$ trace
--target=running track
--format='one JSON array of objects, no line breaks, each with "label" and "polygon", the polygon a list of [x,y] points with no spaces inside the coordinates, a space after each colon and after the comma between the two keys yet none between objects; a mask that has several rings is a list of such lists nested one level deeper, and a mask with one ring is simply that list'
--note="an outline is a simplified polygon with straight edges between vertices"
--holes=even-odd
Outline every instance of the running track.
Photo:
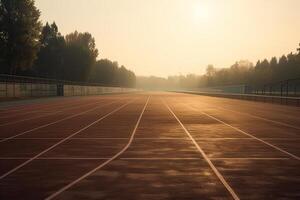
[{"label": "running track", "polygon": [[0,200],[35,199],[179,199],[300,199],[300,108],[272,104],[185,94],[156,92],[158,93],[144,93],[65,98],[58,98],[50,101],[46,100],[0,108]]}]

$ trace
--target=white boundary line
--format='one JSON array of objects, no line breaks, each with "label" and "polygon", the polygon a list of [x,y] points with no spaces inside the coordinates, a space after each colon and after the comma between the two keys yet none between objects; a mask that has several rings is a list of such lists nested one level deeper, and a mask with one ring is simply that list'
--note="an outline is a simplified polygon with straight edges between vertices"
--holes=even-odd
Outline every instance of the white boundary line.
[{"label": "white boundary line", "polygon": [[[10,105],[9,108],[4,109],[0,109],[0,115],[11,114],[16,114],[13,112],[18,112],[29,109],[28,108],[28,106],[37,105],[45,106],[48,107],[49,105],[49,101],[44,101],[46,102],[34,102],[27,104],[26,103],[24,104],[14,105]],[[50,101],[51,105],[55,105],[57,104],[58,106],[63,105],[66,103],[68,103],[68,100],[70,100],[70,102],[73,102],[74,100],[69,99],[65,99],[67,102],[61,102],[62,99],[57,99],[56,102]],[[20,109],[14,107],[17,106],[22,106],[22,108]],[[81,99],[75,99],[77,101]],[[38,108],[33,108],[36,109],[40,109]],[[30,109],[32,109],[31,107]]]},{"label": "white boundary line", "polygon": [[[299,130],[300,130],[300,127],[298,126],[296,126],[282,122],[275,120],[270,119],[262,117],[248,113],[244,112],[236,111],[230,109],[224,108],[217,106],[214,107],[216,108],[227,111],[240,114],[250,116],[250,117],[260,119],[265,121],[270,122],[281,125],[282,126],[283,126],[296,129]],[[204,103],[205,104],[209,106],[211,108],[213,108],[210,104]],[[200,109],[199,108],[195,106],[190,106],[196,108],[196,109]]]},{"label": "white boundary line", "polygon": [[[118,159],[125,160],[203,160],[203,158],[199,157],[122,157]],[[286,157],[230,157],[211,157],[208,159],[213,160],[289,160],[292,158]],[[108,160],[111,158],[109,157],[39,157],[34,160]],[[0,157],[0,160],[24,160],[31,159],[30,157]]]},{"label": "white boundary line", "polygon": [[72,134],[62,140],[61,140],[43,151],[39,153],[33,157],[17,166],[10,170],[4,174],[0,176],[0,180],[11,174],[21,168],[34,160],[47,152],[53,149],[57,146],[64,142],[70,138],[85,130],[102,120],[109,116],[118,111],[129,104],[135,100],[131,100],[133,101],[130,101],[117,108],[101,117],[96,120],[88,125],[84,127]]},{"label": "white boundary line", "polygon": [[106,165],[117,158],[124,152],[128,149],[132,142],[134,138],[135,134],[137,130],[143,115],[148,104],[150,96],[149,96],[141,112],[136,124],[129,140],[126,146],[120,151],[108,160],[103,163],[85,174],[80,177],[62,188],[52,194],[46,198],[45,199],[45,200],[49,200],[54,198],[60,194],[67,190],[73,186],[77,183],[84,179],[95,172],[95,171],[99,170]]},{"label": "white boundary line", "polygon": [[215,174],[219,179],[231,195],[232,196],[234,200],[238,200],[240,199],[232,188],[227,182],[225,179],[217,169],[205,153],[192,136],[179,119],[171,109],[166,103],[167,102],[163,101],[164,104],[168,109],[177,121],[181,126],[184,131],[189,137],[196,147],[200,153],[206,161],[211,168]]},{"label": "white boundary line", "polygon": [[70,110],[82,107],[89,105],[96,104],[100,102],[102,102],[102,98],[100,101],[90,103],[81,105],[80,103],[79,105],[77,104],[73,105],[64,109],[59,109],[61,110],[50,113],[39,115],[40,116],[31,117],[24,119],[11,122],[7,122],[7,123],[0,124],[0,127],[8,125],[10,125],[26,121],[34,119],[36,119],[48,116],[54,115],[58,113],[61,113],[67,110]]},{"label": "white boundary line", "polygon": [[[74,137],[69,139],[70,140],[126,140],[130,138],[122,137]],[[31,137],[18,137],[16,138],[12,138],[9,140],[57,140],[64,139],[64,137]],[[217,138],[211,137],[213,138],[209,138],[205,137],[207,138],[195,138],[195,140],[200,141],[209,141],[228,140],[255,140],[257,139],[249,137],[245,138]],[[190,138],[179,138],[181,137],[173,138],[164,137],[160,138],[149,138],[135,137],[135,140],[190,140]],[[300,138],[259,138],[263,140],[280,141],[291,141],[300,140]],[[0,138],[0,143],[2,139],[7,139],[5,138]]]},{"label": "white boundary line", "polygon": [[[45,112],[54,112],[52,111],[46,111],[49,109],[51,110],[56,109],[60,109],[62,106],[62,109],[67,102],[59,102],[59,104],[57,105],[52,105],[54,104],[48,105],[43,106],[45,107],[39,108],[27,108],[29,107],[25,108],[30,110],[29,111],[23,112],[21,112],[22,110],[15,110],[18,111],[22,113],[0,113],[0,119],[7,119],[12,118],[17,116],[22,115],[33,113],[43,114]],[[73,107],[79,104],[80,104],[80,100],[78,99],[77,98],[76,102],[71,101],[68,103],[72,103],[74,104]],[[31,110],[34,109],[33,111]],[[34,105],[33,103],[32,105]],[[37,109],[39,110],[36,110]]]},{"label": "white boundary line", "polygon": [[213,116],[206,113],[207,112],[200,111],[200,112],[208,117],[209,117],[229,127],[241,133],[246,135],[259,141],[279,151],[297,160],[300,160],[300,157],[297,156],[282,149],[281,148],[274,145],[268,142],[254,136],[249,133],[246,132],[225,122]]},{"label": "white boundary line", "polygon": [[[130,139],[128,138],[110,138],[102,137],[104,138],[98,137],[82,137],[78,138],[74,137],[75,138],[71,138],[68,140],[119,140]],[[49,137],[41,138],[29,138],[23,137],[25,138],[19,137],[18,138],[14,138],[10,140],[57,140],[64,139],[64,137],[59,137],[47,138]],[[5,139],[4,137],[3,139]]]},{"label": "white boundary line", "polygon": [[[45,124],[29,130],[19,133],[13,136],[8,137],[3,139],[0,139],[0,143],[8,140],[15,139],[16,139],[16,137],[23,135],[30,132],[38,130],[42,128],[44,128],[57,123],[70,119],[84,114],[99,108],[104,107],[108,105],[110,105],[118,101],[118,100],[112,102],[100,105],[95,107],[82,112],[69,116],[56,121]],[[79,108],[81,106],[79,106],[75,108]]]},{"label": "white boundary line", "polygon": [[288,157],[263,157],[259,158],[261,157],[255,157],[239,158],[241,157],[233,158],[235,157],[231,158],[217,157],[215,158],[209,158],[212,160],[290,160],[290,158]]}]

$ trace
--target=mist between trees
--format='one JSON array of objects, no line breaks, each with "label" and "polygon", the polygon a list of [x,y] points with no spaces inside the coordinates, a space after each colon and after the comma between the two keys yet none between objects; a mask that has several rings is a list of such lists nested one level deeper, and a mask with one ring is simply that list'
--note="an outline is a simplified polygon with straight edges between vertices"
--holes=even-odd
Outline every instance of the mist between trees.
[{"label": "mist between trees", "polygon": [[290,53],[286,56],[284,55],[279,58],[273,57],[269,60],[265,59],[261,61],[259,60],[255,65],[247,60],[238,61],[228,68],[217,68],[212,65],[207,65],[206,72],[204,75],[198,75],[192,74],[176,76],[170,76],[166,78],[157,77],[153,76],[149,77],[137,77],[137,87],[151,89],[183,89],[188,88],[211,87],[215,86],[238,85],[244,84],[249,86],[262,87],[263,85],[285,80],[289,79],[300,78],[300,48],[298,48],[298,53]]},{"label": "mist between trees", "polygon": [[0,73],[14,75],[33,76],[72,81],[98,83],[103,85],[112,86],[134,87],[136,79],[135,75],[132,71],[128,70],[123,66],[119,66],[117,62],[113,62],[107,59],[96,60],[99,54],[95,44],[95,40],[91,34],[87,32],[82,33],[75,31],[65,36],[61,35],[55,23],[49,24],[47,23],[43,26],[39,18],[41,13],[34,5],[34,0],[0,0]]}]

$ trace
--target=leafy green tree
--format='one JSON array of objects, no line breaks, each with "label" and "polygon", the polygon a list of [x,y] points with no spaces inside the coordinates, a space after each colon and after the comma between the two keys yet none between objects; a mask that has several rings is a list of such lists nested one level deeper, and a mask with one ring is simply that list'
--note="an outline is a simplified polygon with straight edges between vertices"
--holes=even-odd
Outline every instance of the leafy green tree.
[{"label": "leafy green tree", "polygon": [[41,27],[41,23],[39,20],[40,15],[40,11],[36,8],[34,4],[34,0],[0,0],[0,51],[1,73],[6,73],[15,74],[21,70],[25,70],[30,69],[36,57],[37,53],[39,49],[39,39]]}]

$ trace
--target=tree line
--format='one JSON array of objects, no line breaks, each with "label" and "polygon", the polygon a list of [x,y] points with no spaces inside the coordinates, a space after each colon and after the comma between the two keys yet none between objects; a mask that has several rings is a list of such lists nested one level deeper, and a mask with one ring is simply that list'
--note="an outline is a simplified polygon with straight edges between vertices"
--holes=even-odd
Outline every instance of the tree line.
[{"label": "tree line", "polygon": [[137,86],[139,87],[151,89],[162,89],[192,88],[221,86],[234,85],[247,85],[257,87],[262,87],[265,85],[274,83],[290,79],[300,78],[300,43],[296,53],[290,53],[287,55],[282,55],[279,59],[273,56],[270,60],[266,59],[257,61],[255,65],[247,60],[243,60],[236,62],[228,68],[217,68],[212,65],[207,66],[205,74],[199,75],[192,74],[175,76],[170,76],[166,78],[156,77],[137,77]]},{"label": "tree line", "polygon": [[255,65],[247,60],[243,60],[235,63],[228,68],[224,68],[218,69],[210,65],[207,67],[206,74],[200,78],[199,83],[200,86],[213,86],[232,85],[236,85],[243,84],[252,86],[261,87],[265,85],[274,83],[290,79],[295,79],[300,78],[300,47],[297,53],[290,53],[287,55],[282,55],[279,59],[276,57],[272,57],[269,61],[268,59],[258,60]]},{"label": "tree line", "polygon": [[34,0],[0,0],[0,74],[6,74],[32,76],[80,82],[90,82],[110,86],[115,86],[134,87],[136,79],[135,74],[123,66],[119,66],[117,62],[113,62],[107,59],[103,59],[97,60],[99,53],[96,47],[94,37],[88,32],[79,32],[75,31],[64,36],[60,33],[54,21],[52,24],[47,23],[43,26],[40,20],[40,11],[36,8]]}]

